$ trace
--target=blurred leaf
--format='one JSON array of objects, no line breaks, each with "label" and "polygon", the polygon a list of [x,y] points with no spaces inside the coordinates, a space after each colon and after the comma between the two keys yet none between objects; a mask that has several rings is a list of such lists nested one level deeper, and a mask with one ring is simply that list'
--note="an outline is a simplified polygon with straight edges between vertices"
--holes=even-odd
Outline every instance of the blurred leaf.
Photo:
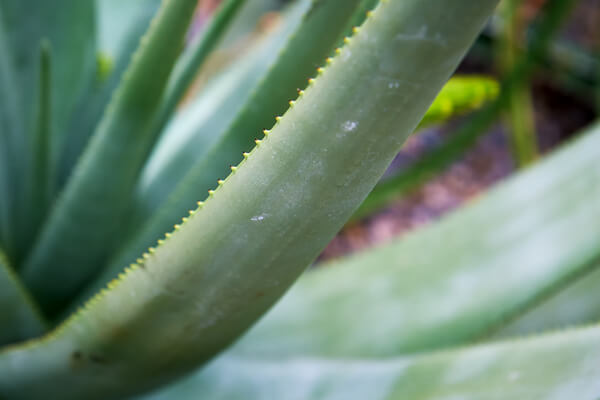
[{"label": "blurred leaf", "polygon": [[[160,4],[160,0],[96,0],[97,16],[97,33],[99,44],[97,58],[99,63],[97,79],[90,81],[81,95],[66,131],[66,139],[62,144],[58,161],[56,183],[57,189],[62,188],[70,176],[75,165],[98,124],[107,105],[131,60],[133,54],[138,47],[142,36],[147,30],[151,20],[156,13]],[[111,65],[109,71],[103,68],[107,64]]]},{"label": "blurred leaf", "polygon": [[127,212],[136,180],[155,138],[148,134],[152,126],[152,116],[158,107],[171,70],[181,50],[190,20],[196,5],[196,0],[172,0],[165,3],[136,54],[121,84],[68,183],[49,217],[31,254],[27,259],[23,271],[23,279],[46,312],[51,314],[57,312],[96,271],[110,249],[112,236],[119,228],[120,222]]},{"label": "blurred leaf", "polygon": [[44,323],[37,309],[29,295],[22,285],[14,271],[10,267],[6,258],[0,249],[0,345],[11,343],[31,338],[39,335],[43,333],[45,329]]},{"label": "blurred leaf", "polygon": [[11,213],[15,221],[11,230],[15,233],[15,251],[20,258],[29,247],[32,240],[28,229],[30,215],[27,183],[30,178],[32,158],[31,142],[35,131],[35,116],[38,92],[39,50],[41,41],[45,39],[50,42],[54,56],[51,90],[52,119],[49,159],[55,160],[63,140],[68,117],[75,108],[76,101],[88,82],[94,78],[95,70],[95,25],[94,20],[95,10],[93,1],[69,0],[57,0],[53,1],[39,0],[26,1],[18,0],[3,0],[0,4],[0,21],[7,39],[5,52],[1,54],[12,66],[13,71],[10,85],[15,85],[9,96],[4,98],[10,99],[14,106],[9,112],[14,114],[19,123],[12,123],[7,134],[12,137],[11,164],[13,207]]},{"label": "blurred leaf", "polygon": [[[381,247],[326,265],[306,274],[290,292],[241,343],[237,353],[263,356],[314,355],[361,357],[385,357],[463,344],[484,337],[570,285],[578,278],[593,271],[600,256],[600,225],[589,222],[600,219],[600,169],[596,166],[600,153],[600,124],[573,143],[438,223]],[[547,326],[537,325],[539,331]]]},{"label": "blurred leaf", "polygon": [[510,321],[495,333],[494,337],[498,338],[540,333],[545,330],[552,330],[563,329],[570,326],[597,322],[600,318],[600,271],[600,265],[596,264],[592,272],[581,277],[572,284],[553,296],[540,301],[538,305],[514,320]]},{"label": "blurred leaf", "polygon": [[299,1],[291,8],[283,13],[283,21],[257,43],[248,50],[245,56],[220,74],[207,85],[193,101],[176,114],[159,141],[143,173],[138,191],[136,205],[142,209],[141,215],[151,215],[173,190],[197,160],[203,157],[219,138],[221,133],[228,127],[248,100],[256,86],[264,77],[279,55],[283,47],[297,28],[304,14],[310,5],[310,1]]},{"label": "blurred leaf", "polygon": [[144,400],[192,400],[200,397],[215,400],[270,400],[275,399],[298,400],[395,400],[399,399],[422,400],[495,400],[501,399],[596,400],[600,395],[600,327],[582,329],[511,342],[491,344],[471,348],[404,358],[369,359],[313,357],[269,358],[229,355],[223,356],[204,370],[157,394],[143,397]]}]

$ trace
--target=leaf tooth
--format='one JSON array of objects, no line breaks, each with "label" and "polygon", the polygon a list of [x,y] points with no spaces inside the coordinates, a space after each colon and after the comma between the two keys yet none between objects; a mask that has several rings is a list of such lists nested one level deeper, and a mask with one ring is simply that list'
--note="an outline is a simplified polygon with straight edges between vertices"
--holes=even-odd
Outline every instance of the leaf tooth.
[{"label": "leaf tooth", "polygon": [[308,81],[309,85],[312,85],[315,81],[315,79],[313,78],[309,78]]},{"label": "leaf tooth", "polygon": [[290,107],[293,107],[295,105],[295,101],[294,100],[290,100],[289,103]]},{"label": "leaf tooth", "polygon": [[243,154],[244,159],[247,159],[249,157],[249,153],[245,152]]},{"label": "leaf tooth", "polygon": [[317,70],[317,72],[319,75],[323,73],[324,72],[324,68],[322,67],[318,67]]},{"label": "leaf tooth", "polygon": [[356,34],[360,31],[360,27],[359,27],[356,26],[352,28],[352,32],[355,34]]},{"label": "leaf tooth", "polygon": [[372,17],[374,15],[373,12],[374,11],[369,10],[366,14],[368,18]]},{"label": "leaf tooth", "polygon": [[174,230],[176,231],[180,229],[181,225],[177,224],[174,225]]},{"label": "leaf tooth", "polygon": [[275,118],[276,122],[279,122],[281,120],[281,116],[276,116]]},{"label": "leaf tooth", "polygon": [[224,180],[221,179],[217,181],[218,185],[218,186],[222,186],[224,184]]},{"label": "leaf tooth", "polygon": [[345,44],[349,44],[351,41],[352,40],[348,37],[344,37],[343,41],[344,41]]},{"label": "leaf tooth", "polygon": [[337,54],[341,54],[342,50],[339,46],[338,48],[335,49],[335,53]]},{"label": "leaf tooth", "polygon": [[188,214],[189,214],[190,217],[195,215],[197,211],[195,210],[189,210]]},{"label": "leaf tooth", "polygon": [[[264,130],[263,131],[264,136],[268,136],[269,135],[271,131],[266,129]],[[232,170],[233,172],[233,169]]]},{"label": "leaf tooth", "polygon": [[138,263],[136,264],[142,265],[144,262],[145,261],[141,258],[137,258],[136,262]]},{"label": "leaf tooth", "polygon": [[326,60],[327,63],[330,64],[333,62],[333,58],[332,57],[328,57]]},{"label": "leaf tooth", "polygon": [[165,239],[167,239],[171,238],[172,234],[173,233],[168,232],[166,233],[165,234]]},{"label": "leaf tooth", "polygon": [[257,139],[256,138],[255,143],[258,147],[262,142],[261,140]]},{"label": "leaf tooth", "polygon": [[197,204],[199,208],[202,208],[204,206],[204,202],[200,201],[198,201]]}]

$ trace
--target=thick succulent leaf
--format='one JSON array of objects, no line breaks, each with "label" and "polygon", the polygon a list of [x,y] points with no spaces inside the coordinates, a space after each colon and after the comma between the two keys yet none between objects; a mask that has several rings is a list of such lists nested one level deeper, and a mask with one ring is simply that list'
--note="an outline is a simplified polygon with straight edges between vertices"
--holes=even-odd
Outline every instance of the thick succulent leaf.
[{"label": "thick succulent leaf", "polygon": [[240,9],[247,0],[223,0],[219,7],[200,36],[181,57],[174,70],[164,95],[164,99],[160,107],[155,116],[154,126],[155,134],[162,132],[162,131],[186,92],[197,75],[201,66],[216,46]]},{"label": "thick succulent leaf", "polygon": [[[240,353],[264,355],[322,355],[364,357],[383,357],[456,345],[482,338],[570,284],[580,276],[594,270],[594,261],[600,258],[600,225],[589,222],[600,218],[600,126],[596,128],[531,169],[503,184],[469,206],[456,212],[439,223],[389,244],[329,265],[307,274],[283,299],[252,332]],[[311,331],[318,327],[318,335]]]},{"label": "thick succulent leaf", "polygon": [[[223,356],[204,370],[174,386],[142,399],[149,400],[189,400],[203,398],[214,400],[270,400],[275,399],[298,400],[395,400],[399,399],[422,400],[491,400],[506,399],[535,400],[539,399],[554,400],[576,399],[581,400],[597,400],[600,396],[600,327],[587,328],[511,342],[498,343],[433,354],[403,358],[370,359],[311,357],[276,358],[240,357],[234,354]],[[313,329],[318,334],[319,326]],[[285,334],[294,335],[292,330]]]},{"label": "thick succulent leaf", "polygon": [[35,337],[42,334],[45,330],[45,324],[42,319],[32,300],[23,287],[14,271],[10,267],[4,254],[0,250],[0,345],[11,343]]},{"label": "thick succulent leaf", "polygon": [[57,189],[62,188],[71,174],[74,167],[99,122],[112,94],[119,84],[132,56],[139,45],[141,37],[147,30],[151,20],[159,8],[160,0],[96,0],[98,49],[97,60],[98,66],[96,79],[90,82],[80,97],[75,111],[71,117],[61,149],[57,167]]},{"label": "thick succulent leaf", "polygon": [[158,106],[172,68],[182,48],[189,23],[196,5],[195,0],[170,0],[165,2],[133,60],[120,86],[75,171],[52,211],[30,256],[26,261],[23,271],[24,280],[45,311],[51,313],[55,312],[86,282],[103,260],[106,253],[111,247],[112,234],[118,229],[122,219],[127,211],[134,184],[155,138],[148,134],[152,126],[152,117]]},{"label": "thick succulent leaf", "polygon": [[370,215],[374,211],[392,202],[437,174],[462,155],[480,138],[499,117],[502,111],[509,106],[512,91],[514,87],[518,87],[528,80],[534,71],[535,64],[546,55],[547,49],[552,42],[551,40],[566,19],[577,2],[576,0],[548,0],[536,20],[534,26],[536,32],[529,46],[528,50],[515,66],[511,72],[507,74],[502,81],[498,98],[463,124],[445,143],[430,153],[426,154],[413,164],[396,175],[385,180],[380,183],[356,212],[352,219],[356,219]]},{"label": "thick succulent leaf", "polygon": [[597,265],[592,272],[581,277],[571,285],[549,298],[519,317],[509,322],[495,333],[493,337],[510,337],[527,334],[537,333],[547,330],[563,329],[569,326],[594,323],[600,320],[600,265]]},{"label": "thick succulent leaf", "polygon": [[95,0],[97,11],[97,25],[98,47],[100,52],[115,60],[122,54],[124,49],[129,47],[130,36],[134,35],[139,37],[137,33],[132,33],[139,30],[137,24],[147,25],[156,13],[160,5],[160,0],[130,0],[126,1],[118,0]]},{"label": "thick succulent leaf", "polygon": [[176,114],[159,141],[142,174],[137,195],[136,207],[142,208],[141,215],[150,215],[169,195],[197,160],[203,156],[231,123],[247,101],[252,92],[278,57],[283,48],[300,23],[304,14],[310,5],[310,1],[298,1],[282,13],[283,21],[265,37],[249,49],[246,55],[211,81],[192,102]]},{"label": "thick succulent leaf", "polygon": [[242,153],[251,150],[257,137],[262,136],[261,130],[272,127],[276,116],[282,114],[289,106],[289,100],[298,96],[298,90],[306,85],[306,81],[315,71],[315,66],[323,62],[332,49],[339,34],[352,15],[359,0],[337,0],[331,1],[313,0],[301,23],[279,56],[247,100],[244,106],[228,128],[223,131],[201,158],[197,160],[162,207],[152,216],[140,214],[144,209],[137,209],[132,224],[143,226],[114,260],[113,259],[98,280],[95,289],[112,279],[127,265],[133,262],[146,249],[153,244],[191,209],[195,207],[198,200],[205,198],[207,191],[213,189],[217,181],[228,174],[231,165],[236,165],[243,158]]},{"label": "thick succulent leaf", "polygon": [[51,84],[51,121],[50,160],[56,159],[63,139],[67,121],[74,108],[76,101],[88,82],[94,78],[95,70],[95,28],[94,19],[95,9],[93,1],[69,0],[46,1],[42,0],[27,1],[17,0],[3,0],[0,4],[0,15],[9,50],[1,56],[13,65],[14,71],[12,84],[16,90],[8,98],[17,103],[11,112],[15,112],[21,123],[13,125],[9,133],[13,138],[13,144],[11,160],[11,173],[13,177],[12,190],[14,207],[12,214],[19,223],[14,225],[12,229],[15,234],[15,245],[18,256],[22,256],[28,249],[32,240],[32,236],[29,208],[30,203],[28,182],[30,178],[32,157],[31,143],[35,130],[35,117],[38,92],[39,48],[42,40],[47,40],[52,47],[53,57]]},{"label": "thick succulent leaf", "polygon": [[[0,96],[3,100],[0,104],[0,243],[12,254],[12,246],[11,227],[14,223],[14,215],[13,210],[15,198],[11,195],[16,192],[16,184],[12,181],[18,176],[23,176],[24,172],[20,169],[23,165],[12,163],[17,150],[23,150],[21,139],[18,134],[21,130],[19,91],[15,88],[15,71],[9,57],[0,57]],[[2,10],[0,6],[0,54],[9,54],[9,47],[2,16]]]},{"label": "thick succulent leaf", "polygon": [[[210,358],[241,334],[282,295],[300,273],[319,253],[373,187],[409,134],[413,131],[495,7],[496,1],[455,0],[450,6],[443,0],[383,1],[363,27],[281,119],[271,132],[198,210],[166,240],[85,307],[44,339],[0,352],[0,395],[14,399],[48,397],[69,398],[112,398],[151,389],[184,374]],[[400,82],[400,87],[389,88],[391,82]]]}]

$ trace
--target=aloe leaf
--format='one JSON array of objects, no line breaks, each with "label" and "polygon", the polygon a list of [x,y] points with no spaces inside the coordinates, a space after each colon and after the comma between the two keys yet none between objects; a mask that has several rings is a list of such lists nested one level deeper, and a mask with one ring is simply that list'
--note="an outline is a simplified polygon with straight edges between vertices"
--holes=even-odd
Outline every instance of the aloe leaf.
[{"label": "aloe leaf", "polygon": [[88,81],[94,78],[95,66],[95,27],[94,20],[95,10],[93,1],[67,0],[59,0],[50,2],[43,0],[28,1],[14,0],[3,0],[0,6],[0,15],[7,40],[8,52],[2,54],[14,67],[13,84],[19,89],[9,96],[16,103],[14,111],[21,123],[12,127],[11,135],[14,139],[14,146],[11,163],[13,207],[11,213],[16,220],[12,229],[15,234],[15,256],[18,260],[25,254],[33,238],[29,236],[30,216],[28,183],[31,176],[32,153],[31,144],[36,128],[34,124],[36,108],[38,91],[37,86],[39,71],[39,46],[42,39],[47,39],[51,44],[54,56],[51,90],[52,120],[49,158],[54,161],[58,156],[57,152],[64,138],[63,133],[69,116],[74,108],[76,100]]},{"label": "aloe leaf", "polygon": [[90,81],[81,96],[67,128],[60,152],[60,157],[58,161],[56,183],[57,189],[61,189],[72,173],[74,167],[100,120],[104,110],[128,66],[132,56],[139,45],[140,39],[146,31],[160,4],[160,0],[96,0],[98,49],[97,60],[96,79]]},{"label": "aloe leaf", "polygon": [[310,5],[310,1],[298,1],[282,13],[283,21],[271,32],[248,50],[248,54],[210,82],[193,102],[177,113],[158,143],[142,174],[137,195],[136,205],[143,209],[141,215],[151,215],[173,190],[197,160],[201,158],[219,138],[221,133],[229,126],[246,103],[256,86],[265,75],[278,57],[282,49],[297,28]]},{"label": "aloe leaf", "polygon": [[2,251],[0,251],[0,345],[10,343],[35,337],[41,335],[45,330],[45,324],[36,306],[20,282],[16,274],[9,265],[8,261]]},{"label": "aloe leaf", "polygon": [[498,118],[501,112],[509,105],[512,88],[523,84],[531,75],[538,60],[544,57],[552,38],[556,33],[577,2],[573,0],[548,0],[544,6],[541,16],[536,23],[536,33],[530,45],[528,50],[502,82],[498,98],[474,116],[466,123],[445,143],[439,148],[426,155],[401,173],[380,183],[356,212],[352,219],[357,219],[366,216],[389,203],[437,174],[459,157],[477,141]]},{"label": "aloe leaf", "polygon": [[583,276],[570,285],[526,312],[513,320],[508,322],[493,334],[493,338],[501,338],[519,336],[527,334],[535,334],[547,330],[556,330],[568,327],[597,322],[600,318],[600,274],[600,265],[596,264],[591,272]]},{"label": "aloe leaf", "polygon": [[[600,256],[600,226],[589,222],[600,218],[600,170],[596,164],[600,153],[600,124],[578,140],[487,194],[473,204],[456,212],[439,223],[381,247],[323,266],[317,271],[308,273],[243,341],[247,346],[237,352],[264,355],[315,355],[365,357],[384,357],[463,344],[486,337],[576,281],[580,277],[593,271]],[[311,327],[319,327],[319,335],[312,332]],[[296,332],[292,336],[281,332]]]},{"label": "aloe leaf", "polygon": [[52,73],[51,64],[51,43],[44,39],[40,45],[40,61],[38,85],[38,104],[37,108],[35,133],[33,137],[33,158],[31,176],[29,187],[31,201],[29,209],[32,216],[20,225],[26,225],[22,230],[27,238],[34,237],[39,226],[42,222],[50,203],[52,174],[51,169],[51,140],[52,110],[51,99],[52,95],[51,82]]},{"label": "aloe leaf", "polygon": [[164,95],[164,99],[155,117],[154,128],[157,134],[161,132],[194,79],[202,65],[208,56],[216,46],[226,30],[246,0],[224,0],[219,7],[199,38],[190,47],[182,56],[175,68]]},{"label": "aloe leaf", "polygon": [[[154,388],[193,370],[233,341],[276,301],[335,234],[377,181],[460,61],[498,2],[457,0],[450,5],[442,0],[383,1],[349,43],[285,114],[271,132],[196,212],[162,243],[77,313],[45,338],[22,347],[17,346],[0,353],[0,396],[18,399],[43,396],[63,398],[101,398],[125,396]],[[400,82],[400,87],[389,89],[390,82]]]},{"label": "aloe leaf", "polygon": [[74,173],[52,211],[30,256],[26,261],[23,271],[24,280],[46,312],[51,314],[57,311],[89,278],[102,261],[110,246],[111,238],[127,211],[135,181],[155,138],[148,134],[152,126],[152,117],[158,106],[171,70],[182,48],[187,28],[196,5],[195,0],[172,0],[165,2],[142,44],[85,152]]},{"label": "aloe leaf", "polygon": [[[11,227],[15,225],[14,216],[15,199],[12,194],[18,190],[13,177],[25,175],[21,169],[24,165],[13,162],[16,155],[25,152],[23,138],[19,134],[21,130],[19,116],[21,112],[20,108],[19,92],[15,87],[15,73],[14,68],[8,57],[0,57],[0,96],[3,100],[0,104],[0,241],[9,254],[12,254],[13,244],[13,239],[11,235]],[[0,6],[0,54],[10,54],[2,15],[2,10]]]},{"label": "aloe leaf", "polygon": [[289,100],[298,96],[298,90],[306,85],[306,81],[315,71],[315,66],[321,64],[330,52],[339,34],[353,13],[355,7],[360,0],[339,0],[333,1],[313,0],[300,25],[278,57],[231,124],[220,136],[202,158],[197,160],[162,207],[153,216],[136,214],[133,225],[142,224],[142,228],[123,249],[118,257],[110,263],[98,280],[94,290],[116,276],[124,267],[133,261],[176,223],[189,210],[195,207],[198,200],[205,198],[207,191],[213,188],[217,180],[228,175],[230,166],[240,163],[243,153],[251,150],[257,137],[262,135],[261,131],[272,127],[276,117],[284,112],[289,106]]},{"label": "aloe leaf", "polygon": [[152,395],[143,397],[144,400],[192,400],[201,397],[213,400],[245,399],[258,400],[284,399],[289,400],[393,400],[400,399],[423,400],[459,400],[536,399],[559,400],[569,399],[596,400],[600,395],[600,327],[575,330],[516,341],[491,344],[470,348],[413,357],[376,359],[312,357],[290,358],[239,357],[234,354],[222,357],[204,370],[172,387]]}]

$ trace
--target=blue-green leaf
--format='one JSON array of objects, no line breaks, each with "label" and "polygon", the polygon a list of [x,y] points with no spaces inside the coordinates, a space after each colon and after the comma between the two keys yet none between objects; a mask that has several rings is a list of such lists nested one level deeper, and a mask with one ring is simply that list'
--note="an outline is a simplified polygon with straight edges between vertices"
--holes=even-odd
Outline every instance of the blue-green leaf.
[{"label": "blue-green leaf", "polygon": [[45,330],[45,324],[34,303],[19,280],[16,274],[9,265],[5,256],[0,250],[0,345],[16,342],[22,340],[29,339],[42,334]]},{"label": "blue-green leaf", "polygon": [[24,280],[45,311],[51,313],[56,312],[90,277],[102,262],[111,247],[112,236],[119,226],[128,209],[135,182],[155,138],[150,135],[154,113],[158,107],[171,70],[183,46],[187,28],[196,5],[196,0],[168,0],[164,5],[144,40],[86,150],[77,166],[75,171],[52,211],[31,254],[25,262],[23,273]]}]

